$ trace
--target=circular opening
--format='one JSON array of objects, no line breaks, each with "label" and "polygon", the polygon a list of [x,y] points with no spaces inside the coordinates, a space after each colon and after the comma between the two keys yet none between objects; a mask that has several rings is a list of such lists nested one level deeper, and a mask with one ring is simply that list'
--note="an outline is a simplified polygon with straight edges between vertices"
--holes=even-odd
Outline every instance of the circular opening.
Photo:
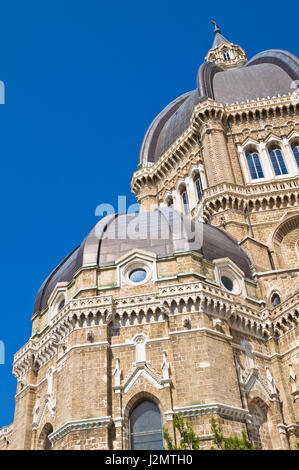
[{"label": "circular opening", "polygon": [[58,311],[60,311],[64,308],[65,304],[65,300],[62,300],[59,305],[58,307]]},{"label": "circular opening", "polygon": [[140,283],[145,280],[147,274],[145,270],[143,269],[134,269],[134,270],[130,272],[129,277],[130,281],[134,282],[135,283]]},{"label": "circular opening", "polygon": [[276,307],[276,306],[280,304],[281,302],[280,296],[276,293],[272,296],[271,300],[272,306]]},{"label": "circular opening", "polygon": [[223,285],[227,290],[232,291],[233,289],[233,282],[227,277],[226,276],[222,276],[221,279],[221,281]]}]

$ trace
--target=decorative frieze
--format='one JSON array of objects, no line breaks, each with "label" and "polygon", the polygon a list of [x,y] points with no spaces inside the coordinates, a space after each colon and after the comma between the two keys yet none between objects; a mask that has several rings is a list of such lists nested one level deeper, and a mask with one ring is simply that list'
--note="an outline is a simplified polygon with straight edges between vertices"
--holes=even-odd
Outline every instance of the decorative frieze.
[{"label": "decorative frieze", "polygon": [[[219,287],[200,282],[195,282],[159,287],[156,293],[114,299],[110,296],[87,299],[80,299],[69,302],[70,306],[51,327],[39,340],[31,340],[16,354],[14,362],[14,374],[19,379],[32,367],[40,368],[56,355],[59,346],[74,329],[81,328],[99,327],[107,325],[107,321],[112,322],[119,320],[119,327],[126,325],[148,323],[167,320],[168,316],[184,313],[190,313],[202,310],[218,318],[226,318],[232,327],[262,337],[269,334],[268,329],[268,323],[261,320],[260,310],[251,308],[236,300],[235,296]],[[94,305],[103,305],[104,313],[101,313]],[[98,344],[90,341],[89,346]],[[66,348],[64,354],[70,351]],[[90,309],[86,308],[90,304]]]}]

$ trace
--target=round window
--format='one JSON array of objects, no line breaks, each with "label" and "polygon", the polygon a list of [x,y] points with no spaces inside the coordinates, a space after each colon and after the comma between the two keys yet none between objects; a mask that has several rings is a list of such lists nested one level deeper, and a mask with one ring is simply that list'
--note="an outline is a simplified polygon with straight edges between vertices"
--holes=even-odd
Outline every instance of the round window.
[{"label": "round window", "polygon": [[223,285],[227,290],[232,291],[233,289],[233,284],[232,280],[225,276],[222,276],[221,279],[221,281]]},{"label": "round window", "polygon": [[271,300],[272,306],[275,307],[281,303],[281,301],[280,296],[276,293],[272,296]]},{"label": "round window", "polygon": [[130,272],[129,277],[130,281],[135,283],[139,283],[143,282],[146,278],[147,274],[145,270],[143,269],[134,269],[134,270]]}]

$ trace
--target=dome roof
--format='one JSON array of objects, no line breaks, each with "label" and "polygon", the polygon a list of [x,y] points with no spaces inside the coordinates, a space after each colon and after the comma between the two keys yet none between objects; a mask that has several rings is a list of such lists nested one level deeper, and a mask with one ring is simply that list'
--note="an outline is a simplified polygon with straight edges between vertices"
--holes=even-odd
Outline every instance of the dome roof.
[{"label": "dome roof", "polygon": [[159,208],[152,212],[135,214],[117,214],[109,215],[100,220],[77,249],[64,259],[60,265],[50,274],[39,289],[34,306],[34,313],[41,311],[47,306],[48,299],[58,282],[70,282],[78,269],[85,266],[105,266],[114,265],[116,260],[123,255],[136,248],[152,252],[161,258],[178,253],[194,251],[202,254],[205,259],[212,261],[216,259],[227,257],[233,261],[244,273],[246,277],[252,278],[249,258],[239,245],[237,241],[225,232],[216,227],[194,221],[171,208]]},{"label": "dome roof", "polygon": [[197,89],[180,96],[169,104],[153,121],[144,137],[139,156],[139,163],[155,163],[162,155],[188,127],[194,107],[199,103],[200,97],[207,97],[226,104],[231,104],[248,100],[253,100],[287,94],[292,92],[291,84],[293,80],[299,79],[299,58],[289,52],[281,50],[268,50],[258,54],[243,66],[239,67],[226,69],[211,62],[204,62],[198,70],[197,83]]}]

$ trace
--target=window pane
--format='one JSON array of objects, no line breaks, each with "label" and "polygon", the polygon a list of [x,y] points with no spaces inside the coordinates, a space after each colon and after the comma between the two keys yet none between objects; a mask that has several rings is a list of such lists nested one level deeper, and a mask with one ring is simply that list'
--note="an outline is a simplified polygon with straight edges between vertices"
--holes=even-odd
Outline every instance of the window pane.
[{"label": "window pane", "polygon": [[281,170],[282,174],[286,174],[288,173],[286,168],[282,154],[280,150],[278,149],[277,148],[276,153]]},{"label": "window pane", "polygon": [[280,149],[276,148],[270,151],[270,155],[275,174],[278,175],[287,174],[288,172],[286,168],[282,154]]},{"label": "window pane", "polygon": [[295,157],[297,164],[298,168],[299,166],[299,146],[298,144],[292,147],[293,153]]},{"label": "window pane", "polygon": [[254,153],[253,156],[256,169],[257,173],[259,178],[263,178],[264,176],[262,168],[260,162],[259,157],[257,153]]},{"label": "window pane", "polygon": [[160,411],[156,404],[149,401],[144,401],[134,410],[131,416],[131,433],[137,433],[156,430],[161,428],[161,418]]},{"label": "window pane", "polygon": [[270,151],[270,155],[274,171],[276,175],[280,175],[281,173],[280,167],[279,167],[276,155],[274,151],[272,151],[274,150]]},{"label": "window pane", "polygon": [[132,450],[162,450],[163,448],[163,442],[161,436],[163,435],[161,433],[151,434],[140,436],[133,435],[131,441],[131,446]]},{"label": "window pane", "polygon": [[182,197],[184,208],[185,215],[186,214],[188,214],[189,210],[189,206],[187,193],[186,190],[184,192],[183,190]]},{"label": "window pane", "polygon": [[146,279],[146,271],[142,269],[135,269],[129,274],[129,278],[132,282],[139,283]]},{"label": "window pane", "polygon": [[161,450],[163,447],[162,424],[161,416],[159,408],[155,403],[148,401],[143,401],[140,405],[135,408],[132,413],[130,419],[131,443],[131,448],[137,450]]},{"label": "window pane", "polygon": [[202,195],[202,187],[200,175],[196,180],[196,182],[195,183],[198,197],[199,201]]},{"label": "window pane", "polygon": [[230,291],[234,290],[233,289],[233,282],[228,277],[224,276],[222,276],[221,279],[221,281],[225,288],[229,290]]},{"label": "window pane", "polygon": [[250,172],[252,180],[253,179],[263,178],[264,176],[263,172],[258,153],[256,152],[251,152],[246,155],[248,165]]}]

